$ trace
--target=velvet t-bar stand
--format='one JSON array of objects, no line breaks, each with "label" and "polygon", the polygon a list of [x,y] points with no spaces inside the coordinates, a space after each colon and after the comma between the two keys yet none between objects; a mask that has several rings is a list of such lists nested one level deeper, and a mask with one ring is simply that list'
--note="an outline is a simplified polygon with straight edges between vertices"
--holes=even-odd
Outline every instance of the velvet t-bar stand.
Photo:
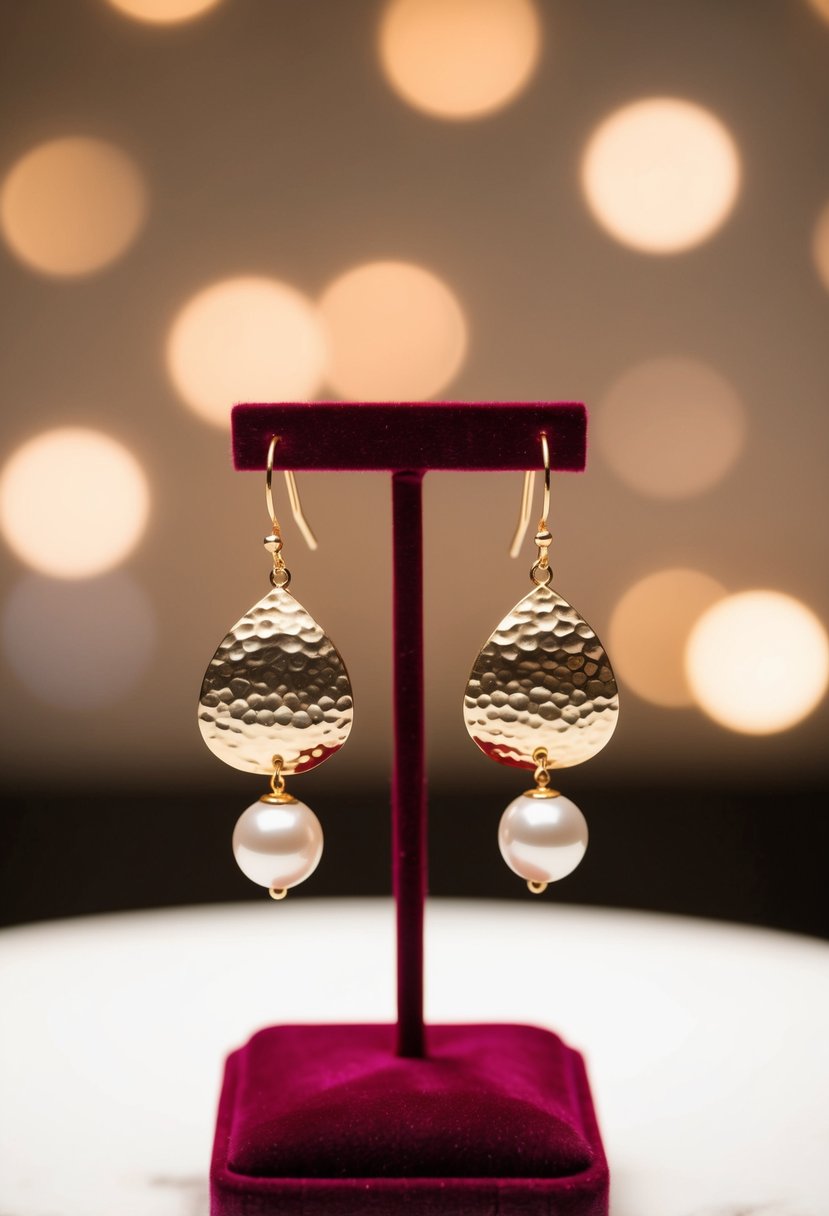
[{"label": "velvet t-bar stand", "polygon": [[608,1172],[582,1058],[548,1030],[521,1025],[423,1025],[423,918],[426,887],[426,789],[424,751],[422,592],[422,479],[427,470],[523,470],[539,466],[539,435],[548,433],[553,469],[583,471],[586,451],[586,411],[581,403],[501,402],[238,404],[233,411],[233,453],[237,470],[264,470],[270,437],[278,434],[278,467],[293,470],[380,470],[392,473],[394,654],[393,879],[398,933],[398,1025],[275,1026],[261,1031],[227,1060],[211,1170],[211,1210],[214,1216],[388,1216],[397,1211],[438,1216],[607,1216]]}]

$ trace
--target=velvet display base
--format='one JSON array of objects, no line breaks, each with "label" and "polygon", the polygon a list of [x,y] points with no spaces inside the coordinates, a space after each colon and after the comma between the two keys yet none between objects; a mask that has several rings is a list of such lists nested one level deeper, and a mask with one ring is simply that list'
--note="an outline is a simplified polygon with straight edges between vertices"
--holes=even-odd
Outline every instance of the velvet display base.
[{"label": "velvet display base", "polygon": [[388,1025],[279,1026],[261,1031],[228,1058],[220,1103],[211,1173],[211,1216],[390,1216],[394,1212],[441,1216],[608,1216],[608,1170],[581,1056],[549,1031],[521,1025],[448,1025],[427,1027],[428,1059],[397,1058],[394,1054],[395,1028]]}]

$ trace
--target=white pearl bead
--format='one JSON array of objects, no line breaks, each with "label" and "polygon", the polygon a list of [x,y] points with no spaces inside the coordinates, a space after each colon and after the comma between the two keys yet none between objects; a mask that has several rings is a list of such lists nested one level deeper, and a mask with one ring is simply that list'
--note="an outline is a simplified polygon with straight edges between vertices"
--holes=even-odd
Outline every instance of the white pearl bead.
[{"label": "white pearl bead", "polygon": [[243,811],[233,831],[232,846],[237,863],[246,876],[259,885],[277,890],[291,888],[309,877],[316,868],[322,855],[323,835],[319,820],[307,805],[299,801],[275,803],[260,799]]},{"label": "white pearl bead", "polygon": [[574,803],[562,795],[538,797],[525,793],[511,802],[502,815],[498,836],[500,851],[507,865],[518,875],[529,882],[544,883],[560,880],[576,868],[584,855],[588,840],[588,829],[583,814]]}]

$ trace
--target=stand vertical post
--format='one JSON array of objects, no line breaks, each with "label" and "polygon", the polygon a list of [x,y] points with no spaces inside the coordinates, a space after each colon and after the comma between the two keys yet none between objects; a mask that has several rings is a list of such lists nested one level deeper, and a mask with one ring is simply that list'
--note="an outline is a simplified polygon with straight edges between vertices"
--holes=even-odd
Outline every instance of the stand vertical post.
[{"label": "stand vertical post", "polygon": [[427,869],[423,648],[422,471],[397,471],[392,475],[394,612],[393,621],[393,686],[395,747],[392,782],[393,834],[393,882],[396,905],[398,947],[397,968],[397,1055],[417,1059],[425,1054],[423,1008],[423,927]]}]

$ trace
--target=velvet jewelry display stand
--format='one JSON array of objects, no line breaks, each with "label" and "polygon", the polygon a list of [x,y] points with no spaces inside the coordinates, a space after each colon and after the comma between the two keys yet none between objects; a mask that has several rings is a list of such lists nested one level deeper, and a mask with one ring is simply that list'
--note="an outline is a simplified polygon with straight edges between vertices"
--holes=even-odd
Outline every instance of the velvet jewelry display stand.
[{"label": "velvet jewelry display stand", "polygon": [[219,1109],[211,1173],[212,1216],[390,1216],[398,1212],[436,1216],[608,1216],[608,1171],[582,1058],[548,1030],[522,1025],[423,1025],[423,917],[426,886],[426,791],[424,755],[422,611],[422,478],[427,470],[523,470],[539,466],[541,431],[549,436],[553,469],[584,470],[587,418],[582,404],[440,402],[375,404],[299,403],[236,406],[233,412],[233,451],[237,470],[263,470],[271,436],[279,435],[278,466],[295,470],[385,470],[392,474],[394,570],[394,660],[393,877],[398,929],[398,1025],[303,1025],[266,1028],[228,1058]]}]

